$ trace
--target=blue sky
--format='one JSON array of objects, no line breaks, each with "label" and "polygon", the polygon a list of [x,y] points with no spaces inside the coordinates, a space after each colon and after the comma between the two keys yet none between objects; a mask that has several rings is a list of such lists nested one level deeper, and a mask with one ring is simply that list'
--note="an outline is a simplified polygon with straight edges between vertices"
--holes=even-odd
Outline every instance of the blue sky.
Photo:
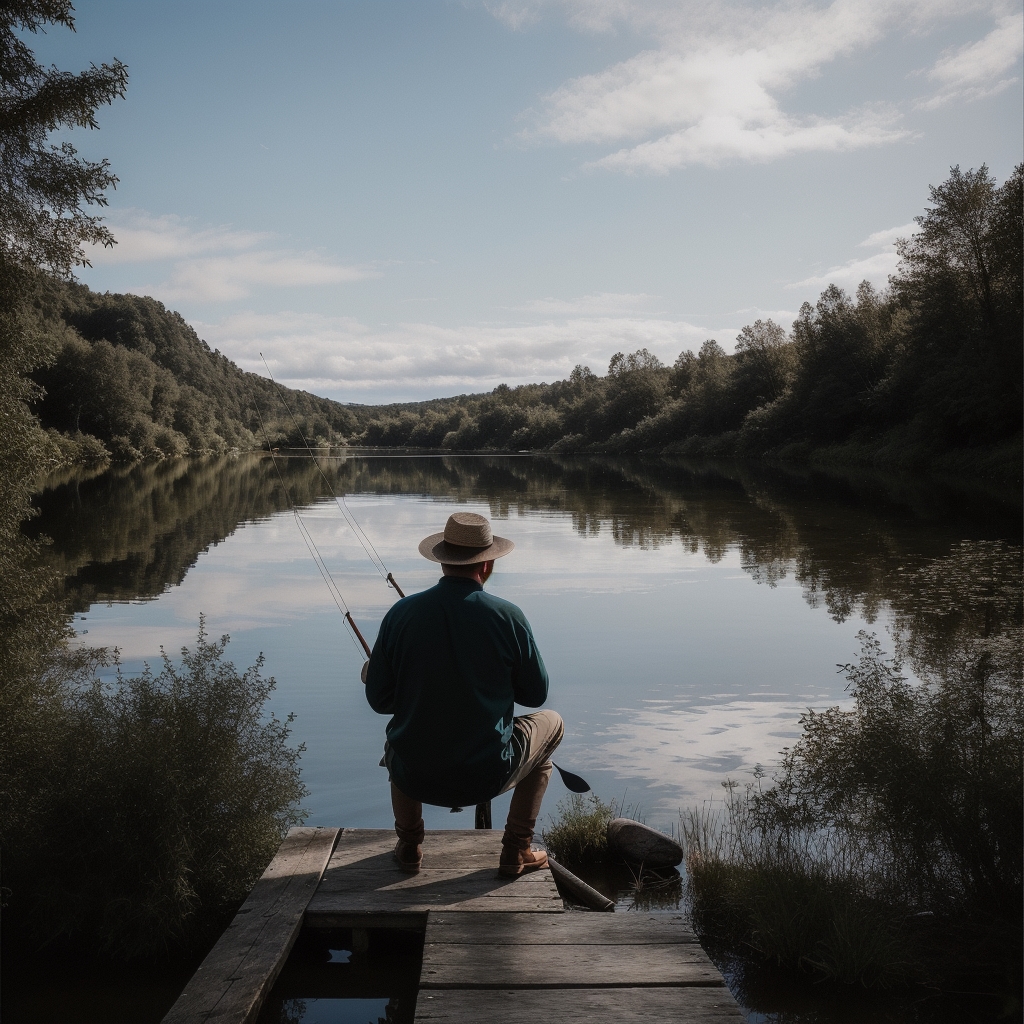
[{"label": "blue sky", "polygon": [[560,379],[580,361],[603,373],[613,352],[646,346],[667,362],[711,336],[730,350],[740,327],[767,315],[788,327],[803,300],[813,301],[830,280],[850,289],[865,277],[882,286],[895,265],[893,238],[906,233],[951,165],[988,165],[1000,182],[1022,158],[1022,9],[1002,0],[848,0],[772,3],[575,0],[304,2],[83,2],[74,34],[55,29],[33,41],[42,60],[72,71],[116,56],[130,66],[128,98],[100,111],[101,131],[71,133],[82,154],[108,157],[120,179],[108,212],[118,248],[96,254],[80,278],[96,289],[151,294],[183,314],[204,339],[246,368],[262,372],[261,350],[280,380],[344,401],[381,402],[490,390],[497,384]]}]

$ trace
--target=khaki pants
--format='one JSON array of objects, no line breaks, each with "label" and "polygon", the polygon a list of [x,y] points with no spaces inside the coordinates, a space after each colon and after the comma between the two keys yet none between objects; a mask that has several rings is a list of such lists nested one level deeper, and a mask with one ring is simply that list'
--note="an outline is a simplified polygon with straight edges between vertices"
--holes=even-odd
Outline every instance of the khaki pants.
[{"label": "khaki pants", "polygon": [[[500,792],[514,789],[502,843],[525,850],[530,847],[542,801],[552,770],[551,755],[564,737],[564,726],[561,717],[550,709],[514,718],[512,743],[519,756],[517,767]],[[391,790],[396,832],[403,841],[418,844],[422,843],[424,831],[421,802],[406,796],[391,782]]]}]

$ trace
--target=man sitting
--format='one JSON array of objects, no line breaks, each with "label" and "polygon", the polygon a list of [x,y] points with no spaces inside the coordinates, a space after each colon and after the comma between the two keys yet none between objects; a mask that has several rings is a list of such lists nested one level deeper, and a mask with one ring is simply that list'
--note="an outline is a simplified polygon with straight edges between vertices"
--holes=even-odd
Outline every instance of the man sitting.
[{"label": "man sitting", "polygon": [[514,718],[514,703],[537,708],[548,698],[548,676],[524,613],[514,604],[485,593],[483,586],[493,570],[494,560],[514,550],[513,542],[493,535],[487,518],[473,513],[454,513],[443,530],[422,540],[419,552],[442,566],[443,576],[436,586],[396,602],[383,619],[366,671],[366,696],[373,711],[390,715],[383,763],[389,772],[398,843],[394,855],[402,869],[415,873],[421,867],[424,830],[422,803],[451,807],[472,806],[514,788],[502,842],[499,873],[512,877],[547,866],[547,853],[532,850],[533,832],[552,769],[550,757],[564,735],[561,717],[550,709]]}]

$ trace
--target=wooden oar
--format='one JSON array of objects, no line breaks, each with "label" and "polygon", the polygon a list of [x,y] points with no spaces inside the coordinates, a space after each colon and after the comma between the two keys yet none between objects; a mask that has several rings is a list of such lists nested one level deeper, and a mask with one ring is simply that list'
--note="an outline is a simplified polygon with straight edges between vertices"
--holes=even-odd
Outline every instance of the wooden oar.
[{"label": "wooden oar", "polygon": [[591,788],[587,782],[579,776],[565,770],[560,767],[556,763],[552,762],[559,773],[564,785],[571,791],[579,794],[589,792]]}]

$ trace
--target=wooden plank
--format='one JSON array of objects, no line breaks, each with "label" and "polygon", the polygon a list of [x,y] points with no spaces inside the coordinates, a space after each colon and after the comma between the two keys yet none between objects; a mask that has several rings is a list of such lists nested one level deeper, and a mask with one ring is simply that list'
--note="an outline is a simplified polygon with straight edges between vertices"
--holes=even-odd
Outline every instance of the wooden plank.
[{"label": "wooden plank", "polygon": [[427,910],[393,912],[375,911],[327,910],[315,913],[307,910],[304,927],[316,929],[336,929],[347,928],[400,930],[425,932],[428,915]]},{"label": "wooden plank", "polygon": [[385,865],[364,866],[364,862],[335,872],[321,881],[317,891],[323,893],[338,893],[354,891],[364,891],[368,888],[384,891],[433,887],[454,883],[483,891],[500,888],[528,889],[542,884],[546,889],[555,886],[551,872],[542,870],[514,878],[500,876],[494,865],[483,868],[472,866],[455,865],[443,868],[423,868],[417,873],[407,873],[392,861]]},{"label": "wooden plank", "polygon": [[523,896],[484,895],[480,896],[469,895],[461,899],[448,894],[422,892],[411,898],[403,893],[370,892],[346,894],[317,894],[311,901],[307,909],[307,921],[311,926],[322,927],[325,919],[344,914],[419,914],[439,910],[462,912],[491,912],[504,911],[564,913],[562,899],[556,893],[549,896],[527,894]]},{"label": "wooden plank", "polygon": [[[427,832],[423,845],[424,867],[430,867],[432,859],[439,868],[456,857],[459,864],[470,864],[464,858],[477,857],[496,868],[501,849],[501,831],[475,830],[437,830]],[[342,832],[327,871],[328,878],[335,870],[363,861],[379,859],[390,860],[397,839],[393,830],[375,829],[355,829],[345,828]]]},{"label": "wooden plank", "polygon": [[564,907],[550,872],[542,871],[511,880],[497,873],[501,847],[500,831],[452,830],[427,832],[424,843],[424,866],[418,874],[404,873],[393,860],[395,836],[390,830],[344,829],[320,884],[307,909],[306,922],[312,927],[386,927],[401,914],[413,915],[419,921],[427,911],[444,909],[461,912],[530,911],[546,914],[563,912]]},{"label": "wooden plank", "polygon": [[[571,945],[567,944],[540,945],[490,944],[437,944],[425,943],[419,988],[582,988],[648,986],[722,986],[724,981],[699,944],[681,943],[621,947],[608,944]],[[428,917],[427,938],[432,934]]]},{"label": "wooden plank", "polygon": [[580,912],[539,919],[533,914],[475,914],[469,919],[460,914],[442,911],[430,913],[431,942],[448,943],[579,944],[641,945],[645,944],[696,943],[696,938],[685,916],[681,914],[646,914],[627,912],[608,915]]},{"label": "wooden plank", "polygon": [[164,1018],[164,1024],[194,1024],[216,1018],[218,1024],[241,1024],[255,1020],[302,927],[304,912],[328,863],[340,829],[299,827],[291,829],[277,853],[234,918]]},{"label": "wooden plank", "polygon": [[510,1024],[534,1020],[552,1020],[565,1024],[647,1024],[651,1022],[670,1022],[674,1024],[743,1024],[743,1014],[726,988],[650,988],[469,990],[461,989],[423,991],[418,995],[415,1018],[416,1024]]}]

